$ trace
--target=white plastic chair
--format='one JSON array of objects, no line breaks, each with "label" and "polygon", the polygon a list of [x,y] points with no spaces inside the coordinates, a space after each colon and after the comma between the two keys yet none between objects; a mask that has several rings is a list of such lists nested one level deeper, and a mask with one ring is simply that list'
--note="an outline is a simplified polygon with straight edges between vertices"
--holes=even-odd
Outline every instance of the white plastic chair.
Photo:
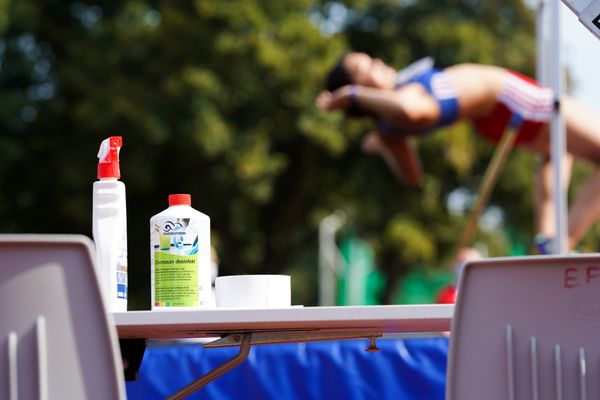
[{"label": "white plastic chair", "polygon": [[0,235],[0,398],[9,400],[40,399],[125,399],[124,381],[116,333],[112,319],[103,304],[93,262],[92,242],[84,236],[74,235]]},{"label": "white plastic chair", "polygon": [[595,255],[526,257],[480,260],[466,264],[459,285],[458,297],[453,318],[448,366],[446,400],[509,400],[520,399],[543,400],[583,400],[600,398],[600,256]]}]

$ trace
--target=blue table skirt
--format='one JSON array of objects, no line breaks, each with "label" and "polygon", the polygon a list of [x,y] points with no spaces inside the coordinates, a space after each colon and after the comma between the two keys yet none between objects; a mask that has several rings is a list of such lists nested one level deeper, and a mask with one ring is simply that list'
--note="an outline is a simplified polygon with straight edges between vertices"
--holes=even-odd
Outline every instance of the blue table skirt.
[{"label": "blue table skirt", "polygon": [[[363,351],[368,347],[368,340],[354,340],[253,346],[247,360],[241,365],[212,382],[188,399],[320,399],[361,400],[365,399],[424,400],[443,400],[444,396],[448,343],[448,338],[413,338],[407,339],[378,339],[377,344],[381,351],[375,354]],[[127,382],[127,395],[130,400],[163,399],[237,354],[239,348],[204,349],[201,344],[157,344],[147,347],[136,382]]]}]

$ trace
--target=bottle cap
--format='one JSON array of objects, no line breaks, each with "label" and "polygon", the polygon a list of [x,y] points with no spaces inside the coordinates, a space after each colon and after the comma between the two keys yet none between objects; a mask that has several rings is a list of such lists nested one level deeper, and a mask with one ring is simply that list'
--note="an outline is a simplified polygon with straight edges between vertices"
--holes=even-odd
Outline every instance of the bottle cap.
[{"label": "bottle cap", "polygon": [[109,178],[113,178],[120,179],[119,154],[122,144],[122,136],[112,136],[102,141],[98,154],[98,160],[99,158],[97,173],[98,179]]},{"label": "bottle cap", "polygon": [[189,194],[173,194],[169,195],[168,200],[169,206],[182,205],[186,205],[191,206],[191,195]]}]

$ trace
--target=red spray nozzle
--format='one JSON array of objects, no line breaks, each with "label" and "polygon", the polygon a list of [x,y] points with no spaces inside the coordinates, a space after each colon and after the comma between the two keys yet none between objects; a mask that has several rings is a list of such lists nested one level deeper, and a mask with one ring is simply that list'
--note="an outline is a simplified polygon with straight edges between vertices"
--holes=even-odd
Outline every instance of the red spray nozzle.
[{"label": "red spray nozzle", "polygon": [[119,153],[122,146],[122,136],[112,136],[102,141],[98,154],[98,160],[99,158],[97,174],[98,179],[109,178],[113,178],[120,179],[119,157]]}]

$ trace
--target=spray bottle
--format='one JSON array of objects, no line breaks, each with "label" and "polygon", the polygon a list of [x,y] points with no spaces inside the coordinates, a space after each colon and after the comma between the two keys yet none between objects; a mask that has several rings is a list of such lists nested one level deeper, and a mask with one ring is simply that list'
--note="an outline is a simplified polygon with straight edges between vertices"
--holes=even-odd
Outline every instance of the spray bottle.
[{"label": "spray bottle", "polygon": [[127,246],[126,211],[125,184],[120,181],[119,154],[122,144],[122,136],[112,136],[102,142],[98,154],[98,180],[93,185],[93,234],[96,250],[96,266],[102,292],[110,312],[122,312],[127,311],[128,279]]},{"label": "spray bottle", "polygon": [[213,299],[211,291],[211,256],[210,233],[210,217],[196,210],[191,207],[191,196],[187,194],[173,194],[169,196],[169,208],[153,216],[150,220],[151,286],[152,309],[173,310],[188,308],[209,307],[213,306]]}]

